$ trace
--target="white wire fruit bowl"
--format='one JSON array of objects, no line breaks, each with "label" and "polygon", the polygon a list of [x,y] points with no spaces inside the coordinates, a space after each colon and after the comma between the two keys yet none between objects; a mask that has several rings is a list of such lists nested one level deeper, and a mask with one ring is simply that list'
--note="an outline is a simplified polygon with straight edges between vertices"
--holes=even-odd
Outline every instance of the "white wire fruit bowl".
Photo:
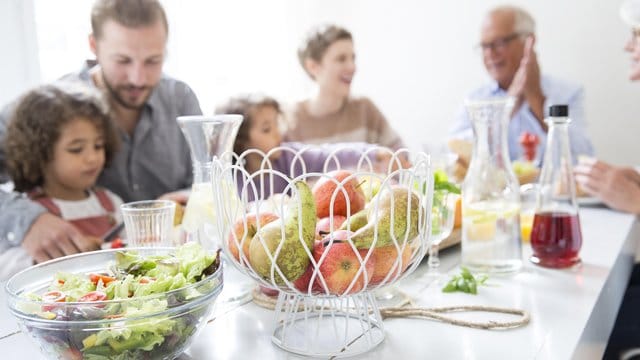
[{"label": "white wire fruit bowl", "polygon": [[[309,146],[298,150],[282,147],[274,149],[266,154],[256,150],[247,151],[236,158],[234,164],[215,161],[213,181],[214,202],[225,253],[236,267],[262,285],[280,291],[276,308],[277,324],[273,339],[276,344],[295,353],[314,356],[347,356],[364,352],[381,342],[384,337],[381,317],[370,291],[396,282],[415,270],[427,251],[430,225],[433,178],[429,155],[401,150],[394,152],[384,147],[348,148],[335,148],[320,166],[315,160],[326,148]],[[261,166],[259,171],[249,174],[242,165],[252,157],[259,158]],[[287,157],[292,163],[282,172],[282,158]],[[335,330],[323,331],[324,326]]]}]

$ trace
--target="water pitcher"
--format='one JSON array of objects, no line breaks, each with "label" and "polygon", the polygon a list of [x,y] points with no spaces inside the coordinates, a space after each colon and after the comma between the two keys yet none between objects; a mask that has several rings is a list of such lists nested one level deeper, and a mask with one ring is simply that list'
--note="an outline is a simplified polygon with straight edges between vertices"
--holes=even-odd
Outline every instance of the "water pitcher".
[{"label": "water pitcher", "polygon": [[468,171],[462,185],[462,261],[464,266],[476,271],[499,273],[519,271],[522,265],[521,242],[519,219],[520,204],[519,183],[512,169],[508,150],[507,129],[514,103],[513,98],[498,98],[494,99],[467,101],[465,105],[473,126],[474,138],[473,152]]},{"label": "water pitcher", "polygon": [[[241,115],[216,115],[214,116],[182,116],[177,118],[180,127],[190,147],[193,166],[194,179],[190,196],[185,211],[183,222],[183,227],[187,234],[188,240],[198,241],[206,248],[212,249],[221,246],[221,237],[226,231],[222,229],[218,229],[219,223],[216,218],[213,195],[212,182],[212,165],[215,158],[226,162],[232,160],[232,150],[238,129],[243,119]],[[229,191],[237,191],[233,184],[228,184]]]}]

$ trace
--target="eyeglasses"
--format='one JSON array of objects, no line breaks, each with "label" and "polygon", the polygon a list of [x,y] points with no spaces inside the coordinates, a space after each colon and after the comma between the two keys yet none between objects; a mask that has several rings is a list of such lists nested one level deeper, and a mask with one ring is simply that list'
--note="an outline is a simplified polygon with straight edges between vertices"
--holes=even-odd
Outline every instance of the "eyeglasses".
[{"label": "eyeglasses", "polygon": [[525,34],[518,33],[514,33],[509,35],[495,40],[491,42],[485,43],[481,43],[476,45],[476,49],[481,52],[483,52],[486,50],[500,51],[504,50],[509,43],[519,37],[523,36]]}]

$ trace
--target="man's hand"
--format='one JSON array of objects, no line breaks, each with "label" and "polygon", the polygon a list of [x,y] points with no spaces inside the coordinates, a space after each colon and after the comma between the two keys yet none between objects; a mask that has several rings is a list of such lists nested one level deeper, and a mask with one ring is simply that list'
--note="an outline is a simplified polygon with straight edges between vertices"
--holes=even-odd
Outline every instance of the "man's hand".
[{"label": "man's hand", "polygon": [[190,190],[180,190],[173,192],[167,193],[159,197],[158,200],[167,200],[174,201],[184,206],[186,206],[187,203],[190,195]]},{"label": "man's hand", "polygon": [[102,241],[98,238],[94,237],[85,237],[71,224],[49,213],[44,213],[36,219],[23,239],[22,246],[30,256],[34,258],[36,262],[41,262],[63,256],[83,252],[95,250],[99,249]]},{"label": "man's hand", "polygon": [[532,35],[525,40],[524,52],[518,69],[515,74],[511,84],[508,90],[509,95],[515,97],[516,101],[512,115],[516,113],[525,101],[529,106],[533,114],[539,121],[543,129],[546,131],[546,124],[544,124],[544,104],[545,98],[541,88],[540,71],[535,50],[533,48],[535,41]]},{"label": "man's hand", "polygon": [[635,214],[640,214],[640,174],[633,168],[615,166],[590,158],[585,158],[580,160],[580,164],[575,168],[576,180],[585,191],[589,194],[600,198],[604,203],[610,207],[618,210]]}]

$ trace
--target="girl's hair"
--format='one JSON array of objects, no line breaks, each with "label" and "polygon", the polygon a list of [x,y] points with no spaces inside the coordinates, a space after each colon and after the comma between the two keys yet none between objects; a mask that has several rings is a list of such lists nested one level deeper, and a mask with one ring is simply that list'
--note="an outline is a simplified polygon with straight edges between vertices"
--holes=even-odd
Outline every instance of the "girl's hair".
[{"label": "girl's hair", "polygon": [[311,29],[307,34],[298,50],[298,59],[302,67],[309,76],[313,79],[313,77],[307,70],[305,66],[306,59],[311,59],[319,63],[329,47],[334,43],[340,40],[353,40],[350,32],[344,28],[330,24],[324,24]]},{"label": "girl's hair", "polygon": [[75,119],[81,118],[94,124],[102,133],[104,141],[105,159],[105,166],[109,164],[119,146],[119,139],[112,121],[108,104],[98,90],[79,83],[58,82],[60,83],[40,86],[28,92],[20,98],[12,114],[8,127],[4,146],[7,157],[7,169],[17,191],[29,191],[44,184],[44,170],[47,164],[53,160],[54,147],[60,136],[61,127]]},{"label": "girl's hair", "polygon": [[216,114],[238,114],[243,116],[243,121],[239,128],[234,145],[233,151],[238,155],[245,151],[249,138],[249,133],[252,123],[252,113],[258,108],[266,106],[274,108],[279,113],[281,113],[281,109],[279,103],[274,98],[260,94],[244,94],[230,98],[227,102],[216,108]]}]

